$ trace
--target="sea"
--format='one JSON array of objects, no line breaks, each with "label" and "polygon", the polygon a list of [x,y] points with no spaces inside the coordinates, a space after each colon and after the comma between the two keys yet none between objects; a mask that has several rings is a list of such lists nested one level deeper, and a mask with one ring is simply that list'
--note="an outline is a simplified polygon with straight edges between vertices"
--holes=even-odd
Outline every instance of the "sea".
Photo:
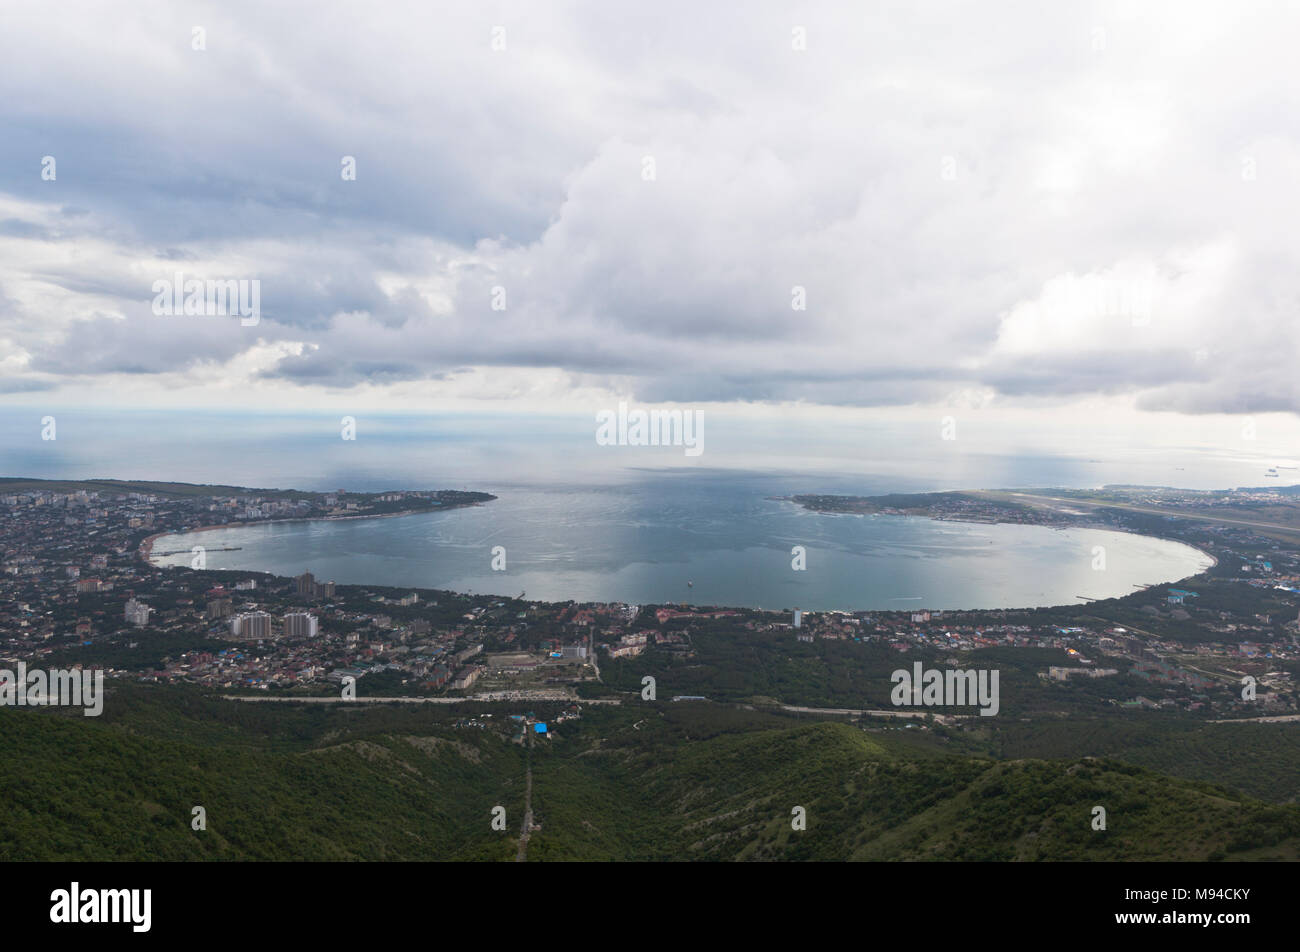
[{"label": "sea", "polygon": [[40,441],[38,419],[0,422],[4,475],[72,479],[108,477],[315,490],[470,489],[499,497],[481,506],[391,518],[250,525],[158,540],[161,563],[190,564],[190,545],[204,545],[209,567],[293,575],[305,572],[340,583],[438,589],[555,601],[695,604],[793,610],[989,609],[1069,604],[1126,594],[1138,587],[1174,583],[1209,566],[1209,556],[1182,543],[1112,531],[966,523],[887,515],[834,515],[807,511],[787,498],[798,493],[872,494],[969,488],[1086,487],[1115,483],[1215,488],[1261,484],[1270,459],[1194,446],[1111,449],[1096,456],[975,440],[949,445],[916,436],[915,427],[865,427],[826,435],[710,419],[704,454],[688,458],[679,447],[597,446],[590,417],[514,420],[472,415],[373,414],[356,416],[353,440],[343,439],[336,413],[63,410],[59,413],[57,441]]}]

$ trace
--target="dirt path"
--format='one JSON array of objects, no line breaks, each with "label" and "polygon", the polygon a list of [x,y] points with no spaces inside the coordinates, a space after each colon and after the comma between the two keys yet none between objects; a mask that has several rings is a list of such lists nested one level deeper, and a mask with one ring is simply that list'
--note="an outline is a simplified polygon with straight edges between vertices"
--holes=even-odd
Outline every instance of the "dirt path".
[{"label": "dirt path", "polygon": [[531,801],[532,785],[531,762],[532,735],[529,733],[526,775],[525,810],[522,823],[516,862],[525,862],[528,842],[532,826],[532,815]]}]

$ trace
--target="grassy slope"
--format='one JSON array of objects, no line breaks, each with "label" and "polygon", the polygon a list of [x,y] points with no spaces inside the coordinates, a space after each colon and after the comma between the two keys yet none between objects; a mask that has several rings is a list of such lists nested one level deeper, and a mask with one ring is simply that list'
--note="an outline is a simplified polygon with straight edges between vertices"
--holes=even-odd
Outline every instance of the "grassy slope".
[{"label": "grassy slope", "polygon": [[[866,732],[849,724],[808,722],[711,705],[666,705],[629,710],[607,709],[560,726],[532,750],[535,815],[542,828],[530,839],[528,859],[761,860],[956,860],[1295,858],[1300,840],[1300,807],[1271,805],[1197,781],[1175,779],[1113,760],[1000,760],[950,754],[941,738],[900,731]],[[0,709],[0,730],[8,753],[0,762],[0,859],[512,859],[522,813],[525,751],[491,730],[453,729],[451,713],[390,707],[371,709],[245,705],[208,700],[191,691],[130,689],[115,696],[102,718],[89,719],[61,712]],[[190,830],[190,807],[206,806],[209,829]],[[506,806],[508,830],[490,830],[490,809]],[[1109,811],[1106,832],[1090,829],[1095,804]],[[791,810],[806,809],[807,830],[791,830]]]}]

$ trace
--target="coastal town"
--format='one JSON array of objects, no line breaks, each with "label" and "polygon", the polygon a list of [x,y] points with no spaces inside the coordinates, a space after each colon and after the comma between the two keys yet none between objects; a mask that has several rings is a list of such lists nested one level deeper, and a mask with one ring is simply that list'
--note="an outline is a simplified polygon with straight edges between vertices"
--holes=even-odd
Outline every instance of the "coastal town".
[{"label": "coastal town", "polygon": [[[1125,598],[1054,608],[995,611],[771,611],[711,606],[550,603],[509,597],[343,584],[315,577],[307,565],[297,578],[205,569],[201,550],[189,566],[155,566],[170,533],[273,519],[370,517],[488,502],[491,495],[450,491],[323,494],[199,487],[99,484],[53,486],[11,480],[0,488],[0,654],[15,662],[102,668],[110,679],[189,683],[228,695],[336,698],[420,697],[431,700],[498,699],[615,702],[640,690],[642,678],[666,675],[690,698],[800,704],[810,699],[799,691],[773,698],[761,684],[720,671],[726,651],[764,650],[814,663],[885,665],[883,658],[970,658],[991,650],[1034,675],[1033,693],[1041,700],[1079,698],[1137,710],[1176,710],[1207,717],[1285,717],[1295,713],[1300,603],[1300,546],[1234,525],[1213,525],[1160,517],[1161,526],[1128,524],[1134,517],[1117,509],[1089,513],[1087,524],[1144,531],[1186,541],[1213,555],[1218,564],[1194,581],[1145,589]],[[931,499],[896,510],[917,513],[919,504],[942,505],[945,518],[995,519],[1007,505]],[[824,510],[863,511],[864,505],[844,496],[799,499]],[[1014,513],[1024,520],[1066,518],[1032,509]]]}]

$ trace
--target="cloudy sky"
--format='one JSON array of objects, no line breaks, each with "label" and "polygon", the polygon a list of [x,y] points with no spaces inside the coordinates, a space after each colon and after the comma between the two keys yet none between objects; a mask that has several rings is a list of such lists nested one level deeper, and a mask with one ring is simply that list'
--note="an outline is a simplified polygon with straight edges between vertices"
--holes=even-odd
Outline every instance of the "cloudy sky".
[{"label": "cloudy sky", "polygon": [[[7,2],[0,47],[0,403],[15,405],[458,408],[516,413],[601,407],[616,399],[776,414],[930,414],[941,408],[1097,419],[1173,414],[1193,428],[1213,414],[1295,414],[1300,408],[1300,270],[1292,230],[1300,215],[1298,8],[1286,3],[631,3],[140,3],[136,4]],[[260,280],[262,319],[155,314],[153,283],[180,273],[187,279]]]}]

